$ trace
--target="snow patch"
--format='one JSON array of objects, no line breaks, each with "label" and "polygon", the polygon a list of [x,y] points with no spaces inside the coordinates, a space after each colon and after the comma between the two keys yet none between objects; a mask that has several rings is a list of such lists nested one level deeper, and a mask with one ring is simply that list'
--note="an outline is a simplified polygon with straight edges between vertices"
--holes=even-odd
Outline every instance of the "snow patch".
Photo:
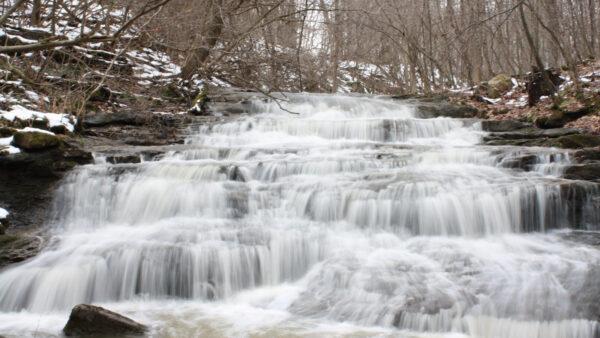
[{"label": "snow patch", "polygon": [[18,131],[27,132],[37,132],[52,135],[56,136],[55,135],[54,133],[49,131],[37,128],[27,127]]},{"label": "snow patch", "polygon": [[74,126],[69,119],[69,115],[65,114],[44,113],[28,109],[24,107],[19,105],[11,106],[11,111],[4,111],[0,110],[0,116],[10,121],[14,121],[16,117],[17,118],[22,120],[35,119],[33,118],[45,119],[49,121],[50,127],[56,126],[63,125],[70,131],[74,131]]},{"label": "snow patch", "polygon": [[16,154],[21,152],[20,149],[11,145],[11,144],[13,140],[13,136],[5,138],[0,138],[0,153]]},{"label": "snow patch", "polygon": [[0,208],[0,219],[4,219],[8,217],[9,213],[8,211],[2,208]]},{"label": "snow patch", "polygon": [[500,98],[496,99],[492,99],[487,97],[483,97],[481,98],[489,103],[494,104],[495,104],[501,101],[502,99]]}]

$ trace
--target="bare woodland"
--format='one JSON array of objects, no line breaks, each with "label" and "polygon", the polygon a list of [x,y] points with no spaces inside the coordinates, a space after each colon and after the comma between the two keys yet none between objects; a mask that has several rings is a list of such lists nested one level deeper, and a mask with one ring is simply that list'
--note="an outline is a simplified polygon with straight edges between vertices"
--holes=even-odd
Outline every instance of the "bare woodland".
[{"label": "bare woodland", "polygon": [[96,44],[117,52],[133,46],[151,48],[168,54],[181,68],[180,79],[218,77],[233,85],[254,87],[269,91],[337,92],[342,84],[355,92],[390,93],[429,92],[477,84],[501,73],[522,77],[535,66],[539,68],[554,67],[575,70],[574,65],[599,55],[600,2],[596,0],[242,0],[131,0],[127,1],[95,0],[68,1],[62,0],[1,0],[0,22],[5,30],[28,30],[37,40],[31,43],[4,38],[0,53],[8,56],[29,54],[30,62],[17,63],[2,57],[2,67],[26,81],[39,83],[46,62],[38,55],[60,55],[68,47]]}]

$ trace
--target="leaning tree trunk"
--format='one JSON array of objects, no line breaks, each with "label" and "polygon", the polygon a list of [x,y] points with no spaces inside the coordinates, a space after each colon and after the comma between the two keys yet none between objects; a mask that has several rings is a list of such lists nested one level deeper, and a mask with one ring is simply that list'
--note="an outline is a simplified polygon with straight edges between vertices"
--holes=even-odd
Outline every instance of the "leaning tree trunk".
[{"label": "leaning tree trunk", "polygon": [[204,63],[210,54],[210,50],[215,46],[222,32],[224,23],[221,12],[222,6],[222,0],[212,0],[212,12],[211,23],[208,30],[206,39],[202,47],[194,51],[190,54],[182,68],[181,75],[184,79],[188,79],[195,75]]}]

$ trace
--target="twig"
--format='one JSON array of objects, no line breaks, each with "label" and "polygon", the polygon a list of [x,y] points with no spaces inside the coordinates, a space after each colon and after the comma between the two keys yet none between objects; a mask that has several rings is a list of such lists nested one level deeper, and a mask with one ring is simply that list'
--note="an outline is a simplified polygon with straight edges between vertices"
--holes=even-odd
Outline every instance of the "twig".
[{"label": "twig", "polygon": [[27,0],[18,0],[12,7],[11,6],[1,18],[0,16],[0,25],[2,25],[10,16],[14,12]]}]

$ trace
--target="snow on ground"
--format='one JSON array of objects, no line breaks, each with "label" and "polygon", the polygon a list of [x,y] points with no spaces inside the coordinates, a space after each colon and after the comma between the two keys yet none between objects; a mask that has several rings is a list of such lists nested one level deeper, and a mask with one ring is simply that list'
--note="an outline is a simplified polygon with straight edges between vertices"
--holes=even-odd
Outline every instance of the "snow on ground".
[{"label": "snow on ground", "polygon": [[19,148],[10,145],[13,140],[13,136],[5,138],[0,138],[0,153],[16,154],[21,152]]},{"label": "snow on ground", "polygon": [[2,208],[0,208],[0,219],[4,219],[8,217],[9,213],[8,211]]},{"label": "snow on ground", "polygon": [[149,49],[145,47],[143,51],[131,51],[127,53],[128,56],[136,60],[134,70],[137,77],[145,79],[147,78],[164,77],[174,76],[180,73],[181,71],[180,67],[175,64],[167,54]]},{"label": "snow on ground", "polygon": [[65,114],[45,113],[32,110],[19,105],[12,106],[10,111],[6,111],[0,110],[0,116],[10,121],[14,121],[16,117],[21,120],[26,120],[38,118],[39,119],[48,119],[50,128],[51,127],[60,125],[64,125],[69,131],[74,131],[74,126],[69,119],[69,115]]},{"label": "snow on ground", "polygon": [[46,130],[35,128],[30,127],[26,127],[18,131],[25,132],[38,132],[51,135],[55,135],[54,133]]}]

